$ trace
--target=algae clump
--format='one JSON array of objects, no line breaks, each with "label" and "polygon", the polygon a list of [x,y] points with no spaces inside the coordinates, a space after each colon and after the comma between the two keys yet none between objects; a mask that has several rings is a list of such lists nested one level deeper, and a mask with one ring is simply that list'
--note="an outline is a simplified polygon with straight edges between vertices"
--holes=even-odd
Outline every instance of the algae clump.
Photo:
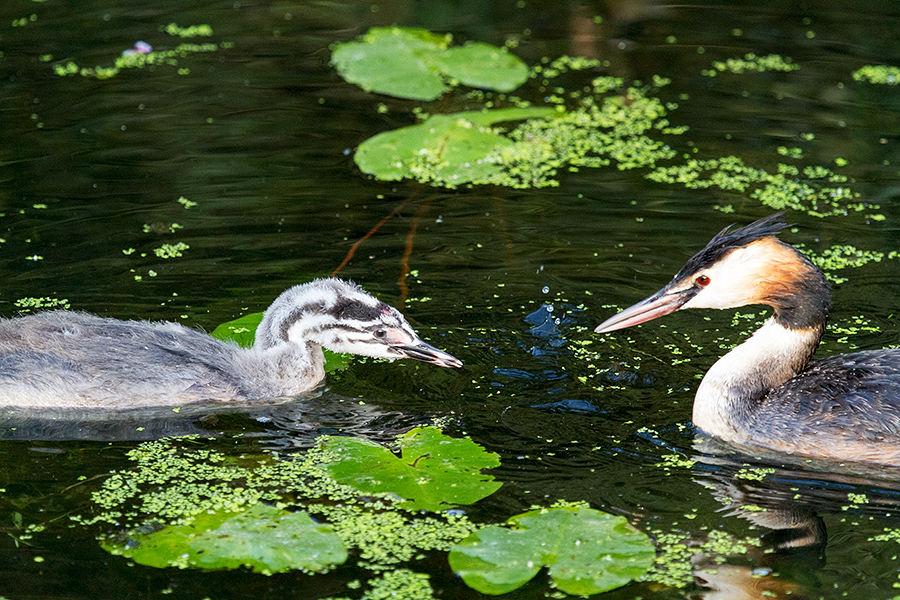
[{"label": "algae clump", "polygon": [[862,81],[874,84],[889,85],[897,85],[900,81],[900,68],[891,66],[875,65],[867,65],[859,69],[852,74],[852,78],[857,81]]}]

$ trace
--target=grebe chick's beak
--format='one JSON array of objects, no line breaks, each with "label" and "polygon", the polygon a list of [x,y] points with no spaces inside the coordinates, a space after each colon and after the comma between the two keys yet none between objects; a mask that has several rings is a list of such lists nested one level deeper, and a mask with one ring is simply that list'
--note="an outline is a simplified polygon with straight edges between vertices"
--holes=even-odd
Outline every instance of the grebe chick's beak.
[{"label": "grebe chick's beak", "polygon": [[595,328],[595,333],[606,333],[640,324],[674,312],[680,309],[696,295],[700,288],[694,286],[683,289],[672,289],[674,284],[670,284],[649,297],[614,315]]},{"label": "grebe chick's beak", "polygon": [[419,339],[414,342],[408,343],[389,344],[389,350],[399,355],[398,357],[415,359],[439,366],[444,367],[451,367],[458,368],[463,366],[463,362],[451,355]]}]

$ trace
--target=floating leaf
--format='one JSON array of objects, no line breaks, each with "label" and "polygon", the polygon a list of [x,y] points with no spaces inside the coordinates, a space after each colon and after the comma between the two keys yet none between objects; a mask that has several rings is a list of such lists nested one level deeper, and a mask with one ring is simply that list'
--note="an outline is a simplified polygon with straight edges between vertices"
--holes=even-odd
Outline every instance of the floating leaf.
[{"label": "floating leaf", "polygon": [[332,55],[332,63],[344,79],[366,90],[398,97],[429,101],[439,98],[445,91],[445,76],[470,86],[505,91],[514,90],[527,79],[528,69],[524,63],[505,49],[482,43],[471,44],[450,49],[451,35],[437,35],[422,29],[410,28],[372,28],[362,37],[362,41],[354,41],[336,45]]},{"label": "floating leaf", "polygon": [[537,118],[551,118],[558,114],[554,108],[514,108],[490,111],[475,111],[433,116],[420,124],[378,134],[362,143],[353,157],[362,171],[384,180],[398,180],[404,178],[416,178],[423,181],[423,172],[428,169],[432,174],[427,177],[439,180],[446,185],[457,185],[485,179],[502,168],[492,157],[502,148],[511,146],[513,142],[490,127],[497,123]]},{"label": "floating leaf", "polygon": [[508,519],[507,527],[493,526],[482,529],[466,538],[451,550],[449,560],[451,568],[460,575],[467,585],[480,592],[495,595],[507,593],[527,583],[544,566],[548,567],[554,586],[565,593],[576,595],[590,595],[617,588],[642,575],[649,569],[655,556],[654,547],[647,536],[630,526],[623,517],[613,516],[593,509],[576,507],[562,507],[527,512]]},{"label": "floating leaf", "polygon": [[[246,315],[219,325],[209,334],[213,337],[225,341],[230,341],[244,347],[252,347],[255,341],[255,333],[265,313],[259,312]],[[324,370],[329,372],[346,368],[350,362],[350,355],[332,352],[323,348],[325,359]]]},{"label": "floating leaf", "polygon": [[433,100],[443,95],[445,84],[438,72],[427,63],[428,54],[444,50],[449,44],[450,36],[439,36],[420,29],[373,28],[363,37],[363,41],[338,44],[332,54],[332,62],[342,77],[349,82],[357,84],[365,90],[406,98],[421,100]]},{"label": "floating leaf", "polygon": [[456,439],[448,437],[435,427],[420,427],[412,430],[397,439],[402,452],[400,458],[385,447],[370,441],[346,437],[331,437],[321,447],[334,458],[321,466],[337,481],[366,493],[393,493],[405,499],[408,508],[438,511],[457,505],[470,504],[490,495],[502,486],[492,476],[480,473],[482,469],[498,467],[500,463],[497,455],[487,451],[469,439]]},{"label": "floating leaf", "polygon": [[527,66],[517,57],[506,50],[486,43],[478,42],[450,49],[435,56],[435,63],[441,66],[446,75],[467,86],[509,92],[520,86],[527,79],[528,71]]},{"label": "floating leaf", "polygon": [[246,315],[219,325],[210,333],[210,336],[225,341],[230,341],[244,347],[252,347],[255,341],[255,333],[262,319],[264,313],[260,312]]},{"label": "floating leaf", "polygon": [[317,524],[305,512],[290,512],[260,503],[242,512],[228,512],[198,515],[187,525],[171,525],[152,533],[132,533],[126,542],[105,540],[103,547],[109,552],[126,556],[141,564],[160,568],[172,566],[210,570],[235,569],[246,566],[256,572],[268,574],[299,569],[322,571],[347,560],[347,550],[329,525]]}]

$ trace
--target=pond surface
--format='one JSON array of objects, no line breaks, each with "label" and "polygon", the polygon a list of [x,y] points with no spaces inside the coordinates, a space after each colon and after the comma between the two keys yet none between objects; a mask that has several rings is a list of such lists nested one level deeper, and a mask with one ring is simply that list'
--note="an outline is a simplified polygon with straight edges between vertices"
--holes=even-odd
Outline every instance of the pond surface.
[{"label": "pond surface", "polygon": [[[530,66],[567,54],[600,59],[603,65],[566,82],[577,87],[602,74],[648,83],[656,74],[672,81],[652,94],[668,105],[670,123],[688,131],[663,138],[683,158],[737,157],[754,169],[825,167],[846,178],[830,217],[816,216],[803,201],[789,207],[783,239],[817,255],[847,243],[872,260],[830,272],[836,279],[831,325],[819,355],[900,345],[896,300],[900,292],[900,260],[890,257],[900,241],[900,93],[897,87],[854,80],[853,73],[866,65],[900,65],[900,7],[890,3],[705,2],[668,6],[651,2],[176,2],[78,2],[7,0],[0,8],[0,102],[3,127],[0,155],[0,315],[15,316],[26,298],[64,299],[71,308],[121,318],[171,320],[206,329],[265,307],[285,288],[335,271],[403,310],[421,336],[466,362],[460,371],[419,364],[353,360],[314,397],[245,411],[103,416],[9,415],[0,426],[1,543],[0,594],[6,597],[360,598],[374,574],[351,561],[326,575],[215,573],[145,567],[106,553],[95,539],[100,530],[69,527],[69,514],[91,513],[91,495],[107,472],[131,468],[126,453],[144,440],[195,432],[217,437],[207,445],[228,454],[309,448],[318,435],[340,433],[385,442],[411,427],[448,417],[447,434],[468,437],[500,456],[500,491],[467,510],[475,521],[500,522],[530,507],[567,499],[626,517],[684,570],[681,579],[639,581],[606,595],[611,598],[892,598],[900,584],[897,542],[871,539],[899,526],[900,483],[890,472],[829,474],[775,458],[743,459],[698,438],[690,423],[693,391],[712,362],[766,318],[762,309],[679,314],[632,330],[598,337],[592,329],[616,310],[655,292],[721,228],[771,214],[777,207],[749,189],[693,188],[646,178],[651,169],[587,168],[560,172],[557,187],[518,190],[495,186],[448,189],[407,181],[381,182],[361,174],[352,161],[355,147],[379,132],[415,123],[414,108],[433,114],[478,109],[480,104],[460,88],[429,104],[374,95],[342,80],[329,64],[330,47],[381,25],[415,26],[453,34],[455,40],[507,45]],[[109,66],[139,39],[165,50],[184,42],[217,44],[217,49],[178,57],[178,64],[124,70],[109,79],[56,74],[58,65]],[[437,551],[404,567],[430,575],[436,598],[476,598]],[[736,73],[713,64],[748,55],[787,57],[798,70]],[[170,23],[211,26],[212,36],[183,40],[162,31]],[[555,592],[543,574],[510,597],[539,599]],[[516,93],[539,106],[550,92],[533,80]],[[709,543],[719,538],[752,542],[747,552]],[[748,477],[747,465],[777,469],[761,478]],[[22,539],[25,526],[44,523],[46,531]],[[677,554],[664,541],[686,542],[691,550]],[[165,244],[182,255],[158,257]]]}]

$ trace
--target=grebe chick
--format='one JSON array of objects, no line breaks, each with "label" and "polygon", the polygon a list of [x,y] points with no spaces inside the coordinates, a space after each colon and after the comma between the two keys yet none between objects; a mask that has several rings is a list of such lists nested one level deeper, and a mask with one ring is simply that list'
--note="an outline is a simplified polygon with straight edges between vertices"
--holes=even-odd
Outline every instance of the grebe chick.
[{"label": "grebe chick", "polygon": [[738,444],[762,447],[809,457],[900,465],[900,350],[878,350],[839,355],[809,363],[824,331],[830,304],[830,287],[822,271],[795,249],[774,236],[786,226],[779,213],[732,231],[728,227],[715,236],[704,249],[692,257],[666,286],[649,297],[606,320],[594,330],[601,334],[643,323],[681,309],[696,308],[724,309],[756,304],[770,305],[775,312],[751,337],[716,362],[704,376],[697,391],[693,408],[693,423],[705,433]]},{"label": "grebe chick", "polygon": [[400,312],[370,295],[356,285],[337,279],[321,279],[287,289],[266,311],[257,330],[253,348],[242,348],[175,323],[126,321],[67,311],[54,311],[0,321],[0,407],[101,407],[116,408],[169,405],[205,400],[242,402],[295,395],[313,388],[325,378],[323,346],[333,351],[387,359],[412,358],[445,367],[461,367],[462,361],[420,340]]}]

